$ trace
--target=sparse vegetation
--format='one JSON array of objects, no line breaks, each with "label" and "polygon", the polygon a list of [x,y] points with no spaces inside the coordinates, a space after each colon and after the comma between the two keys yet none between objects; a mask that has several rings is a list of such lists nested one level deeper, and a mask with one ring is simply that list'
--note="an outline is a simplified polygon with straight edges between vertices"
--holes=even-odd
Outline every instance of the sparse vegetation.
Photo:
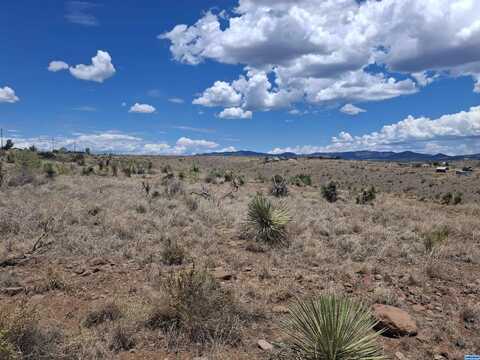
[{"label": "sparse vegetation", "polygon": [[370,204],[376,199],[376,190],[374,186],[370,186],[369,188],[365,190],[365,189],[360,192],[356,199],[356,203],[361,205]]},{"label": "sparse vegetation", "polygon": [[161,283],[165,295],[163,301],[155,306],[146,324],[150,328],[160,329],[166,332],[171,332],[191,343],[210,344],[236,344],[240,339],[241,313],[231,292],[225,289],[205,270],[198,270],[194,268],[171,274]]},{"label": "sparse vegetation", "polygon": [[[381,338],[386,357],[402,352],[407,359],[430,358],[440,345],[454,358],[456,352],[475,353],[475,337],[480,324],[479,310],[473,298],[478,291],[477,274],[480,270],[480,251],[476,243],[480,233],[478,171],[465,176],[435,173],[435,168],[392,163],[299,158],[266,162],[257,158],[112,156],[93,154],[12,149],[0,153],[4,177],[0,200],[0,311],[2,320],[0,328],[0,358],[33,359],[109,359],[124,357],[210,357],[214,359],[311,359],[296,344],[278,333],[278,321],[290,318],[286,306],[296,297],[317,300],[316,296],[333,291],[369,305],[382,304],[397,307],[407,312],[417,323],[422,334],[433,334],[420,340]],[[288,197],[274,197],[270,192],[275,173],[288,180]],[[374,206],[356,206],[356,195],[372,187],[379,193]],[[337,201],[327,204],[322,189],[335,182]],[[55,182],[46,179],[45,166],[50,162],[56,171]],[[260,338],[273,345],[273,350],[261,350],[255,345]],[[313,185],[307,186],[297,174],[309,174]],[[450,206],[441,205],[442,195],[451,192]],[[452,164],[454,170],[477,163],[469,161]],[[23,326],[14,326],[18,317],[32,319]],[[456,193],[463,193],[461,206],[453,206]],[[191,171],[193,161],[202,171],[197,176]],[[128,166],[131,170],[130,179],[121,171]],[[204,179],[212,173],[214,181],[206,185]],[[467,340],[457,346],[459,334]]]},{"label": "sparse vegetation", "polygon": [[88,328],[99,325],[105,322],[110,321],[116,321],[122,317],[122,313],[118,305],[112,302],[104,304],[98,308],[90,311],[84,320],[83,325]]},{"label": "sparse vegetation", "polygon": [[272,181],[271,194],[277,197],[283,197],[288,195],[288,188],[286,180],[281,176],[279,175],[275,175],[272,177]]},{"label": "sparse vegetation", "polygon": [[328,202],[332,203],[336,202],[338,197],[337,192],[337,186],[335,182],[329,182],[329,183],[321,188],[322,195]]},{"label": "sparse vegetation", "polygon": [[435,250],[438,246],[442,244],[448,239],[449,231],[448,227],[444,226],[440,226],[442,227],[437,227],[430,231],[423,234],[423,242],[426,253],[430,253]]},{"label": "sparse vegetation", "polygon": [[311,186],[312,184],[312,180],[310,175],[304,174],[298,174],[290,179],[290,183],[293,185],[298,186]]},{"label": "sparse vegetation", "polygon": [[167,265],[180,265],[184,262],[186,255],[185,250],[179,245],[174,241],[168,238],[165,243],[164,247],[161,254],[162,262]]}]

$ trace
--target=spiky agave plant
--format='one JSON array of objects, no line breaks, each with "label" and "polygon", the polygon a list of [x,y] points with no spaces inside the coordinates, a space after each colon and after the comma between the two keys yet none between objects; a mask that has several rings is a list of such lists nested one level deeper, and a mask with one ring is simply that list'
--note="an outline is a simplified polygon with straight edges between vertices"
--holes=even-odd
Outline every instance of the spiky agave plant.
[{"label": "spiky agave plant", "polygon": [[372,330],[378,324],[373,318],[368,308],[347,298],[333,295],[323,295],[317,299],[299,300],[290,307],[287,319],[282,322],[282,328],[292,338],[293,346],[302,355],[301,359],[316,360],[381,360],[385,359],[380,347],[376,342],[376,338],[383,332]]},{"label": "spiky agave plant", "polygon": [[287,241],[287,232],[286,227],[290,220],[287,208],[283,203],[278,206],[274,206],[271,202],[261,194],[257,194],[250,203],[248,207],[248,211],[247,224],[256,232],[256,240],[274,245],[284,245]]}]

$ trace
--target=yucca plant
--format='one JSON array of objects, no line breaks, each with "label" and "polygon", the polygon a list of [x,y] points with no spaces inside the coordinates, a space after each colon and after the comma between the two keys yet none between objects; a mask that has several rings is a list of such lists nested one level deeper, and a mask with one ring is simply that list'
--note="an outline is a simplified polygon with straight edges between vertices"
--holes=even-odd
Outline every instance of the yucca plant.
[{"label": "yucca plant", "polygon": [[284,331],[291,337],[294,349],[299,353],[301,359],[316,360],[381,360],[385,359],[380,347],[376,342],[376,338],[382,333],[373,330],[377,324],[367,307],[360,303],[355,302],[347,298],[334,295],[324,295],[317,299],[299,300],[290,307],[288,317],[282,324]]},{"label": "yucca plant", "polygon": [[262,194],[257,194],[250,203],[248,207],[248,211],[247,224],[254,230],[257,241],[268,243],[274,245],[284,245],[287,241],[287,231],[286,226],[291,221],[287,209],[283,203],[276,207],[266,198]]}]

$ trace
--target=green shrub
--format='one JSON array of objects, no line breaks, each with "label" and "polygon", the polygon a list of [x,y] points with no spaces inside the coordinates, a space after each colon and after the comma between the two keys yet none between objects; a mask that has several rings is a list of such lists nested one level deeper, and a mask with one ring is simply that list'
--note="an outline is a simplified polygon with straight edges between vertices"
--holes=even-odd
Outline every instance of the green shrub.
[{"label": "green shrub", "polygon": [[[38,313],[34,307],[28,306],[24,301],[20,301],[12,305],[2,305],[0,308],[0,355],[7,355],[4,357],[0,357],[0,359],[57,359],[60,354],[60,350],[59,345],[63,336],[59,330],[39,324]],[[10,352],[13,348],[14,353]]]},{"label": "green shrub", "polygon": [[287,242],[287,226],[290,221],[290,217],[286,208],[283,204],[277,207],[276,207],[266,198],[262,194],[257,194],[250,203],[248,207],[247,226],[254,232],[256,240],[262,242],[274,245],[285,245]]},{"label": "green shrub", "polygon": [[43,169],[45,174],[48,178],[52,179],[57,175],[57,171],[53,163],[48,162],[44,164]]},{"label": "green shrub", "polygon": [[114,302],[109,302],[96,309],[89,312],[83,322],[83,326],[90,328],[109,321],[115,321],[121,318],[123,315],[119,307]]},{"label": "green shrub", "polygon": [[332,203],[337,201],[338,196],[337,195],[337,186],[335,182],[330,182],[326,185],[321,187],[321,191],[323,198],[325,198],[328,202]]},{"label": "green shrub", "polygon": [[110,335],[109,344],[109,348],[115,352],[126,351],[130,350],[130,349],[134,348],[136,343],[134,335],[135,333],[134,329],[123,324],[117,324],[113,329]]},{"label": "green shrub", "polygon": [[18,359],[15,349],[13,345],[8,339],[7,332],[4,330],[0,329],[0,359],[7,360],[13,360]]},{"label": "green shrub", "polygon": [[181,265],[184,261],[186,255],[184,249],[175,242],[167,238],[166,244],[165,244],[161,254],[162,262],[167,265]]},{"label": "green shrub", "polygon": [[453,205],[457,205],[462,203],[463,199],[463,193],[455,193],[454,197],[453,198]]},{"label": "green shrub", "polygon": [[95,173],[93,166],[86,166],[82,168],[82,175],[87,176],[88,176]]},{"label": "green shrub", "polygon": [[371,187],[367,189],[363,189],[356,199],[356,203],[361,205],[370,204],[376,199],[376,190],[373,185]]},{"label": "green shrub", "polygon": [[449,235],[449,228],[446,226],[441,226],[423,234],[423,242],[425,249],[427,253],[431,253],[436,248],[447,240]]},{"label": "green shrub", "polygon": [[24,167],[32,169],[40,169],[42,164],[40,158],[36,152],[34,152],[27,150],[16,150],[15,153],[15,162],[20,168]]},{"label": "green shrub", "polygon": [[161,283],[164,293],[164,299],[154,307],[146,323],[147,327],[155,329],[161,329],[165,332],[174,332],[178,338],[183,338],[192,343],[207,344],[237,344],[240,340],[241,313],[232,293],[228,290],[222,288],[220,284],[205,270],[200,271],[193,268],[189,270],[183,270],[177,274],[172,273]]},{"label": "green shrub", "polygon": [[449,192],[447,193],[445,193],[441,198],[441,204],[446,205],[457,205],[463,202],[463,194],[460,192],[453,193]]},{"label": "green shrub", "polygon": [[373,330],[377,324],[366,306],[356,303],[349,299],[332,295],[324,295],[316,299],[310,299],[303,301],[298,301],[290,307],[287,319],[282,323],[284,331],[291,337],[294,349],[299,353],[301,359],[318,360],[384,360],[380,346],[376,343],[376,339],[381,333]]},{"label": "green shrub", "polygon": [[277,197],[283,197],[288,195],[288,190],[287,183],[284,178],[280,175],[275,175],[272,177],[272,181],[271,194]]},{"label": "green shrub", "polygon": [[453,194],[451,192],[447,192],[449,193],[446,193],[442,196],[441,201],[442,204],[447,205],[451,204],[453,199]]},{"label": "green shrub", "polygon": [[311,186],[312,184],[311,176],[306,174],[299,174],[295,176],[294,176],[290,179],[290,183],[293,185],[298,186]]}]

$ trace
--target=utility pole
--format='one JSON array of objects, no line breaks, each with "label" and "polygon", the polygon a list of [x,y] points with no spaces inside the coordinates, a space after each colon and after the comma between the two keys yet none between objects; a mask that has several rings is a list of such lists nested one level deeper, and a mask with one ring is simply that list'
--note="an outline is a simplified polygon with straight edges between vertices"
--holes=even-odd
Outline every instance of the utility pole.
[{"label": "utility pole", "polygon": [[53,136],[52,138],[52,153],[54,151],[55,145],[54,141],[55,141]]},{"label": "utility pole", "polygon": [[1,144],[0,149],[3,149],[3,128],[0,128],[0,134]]}]

